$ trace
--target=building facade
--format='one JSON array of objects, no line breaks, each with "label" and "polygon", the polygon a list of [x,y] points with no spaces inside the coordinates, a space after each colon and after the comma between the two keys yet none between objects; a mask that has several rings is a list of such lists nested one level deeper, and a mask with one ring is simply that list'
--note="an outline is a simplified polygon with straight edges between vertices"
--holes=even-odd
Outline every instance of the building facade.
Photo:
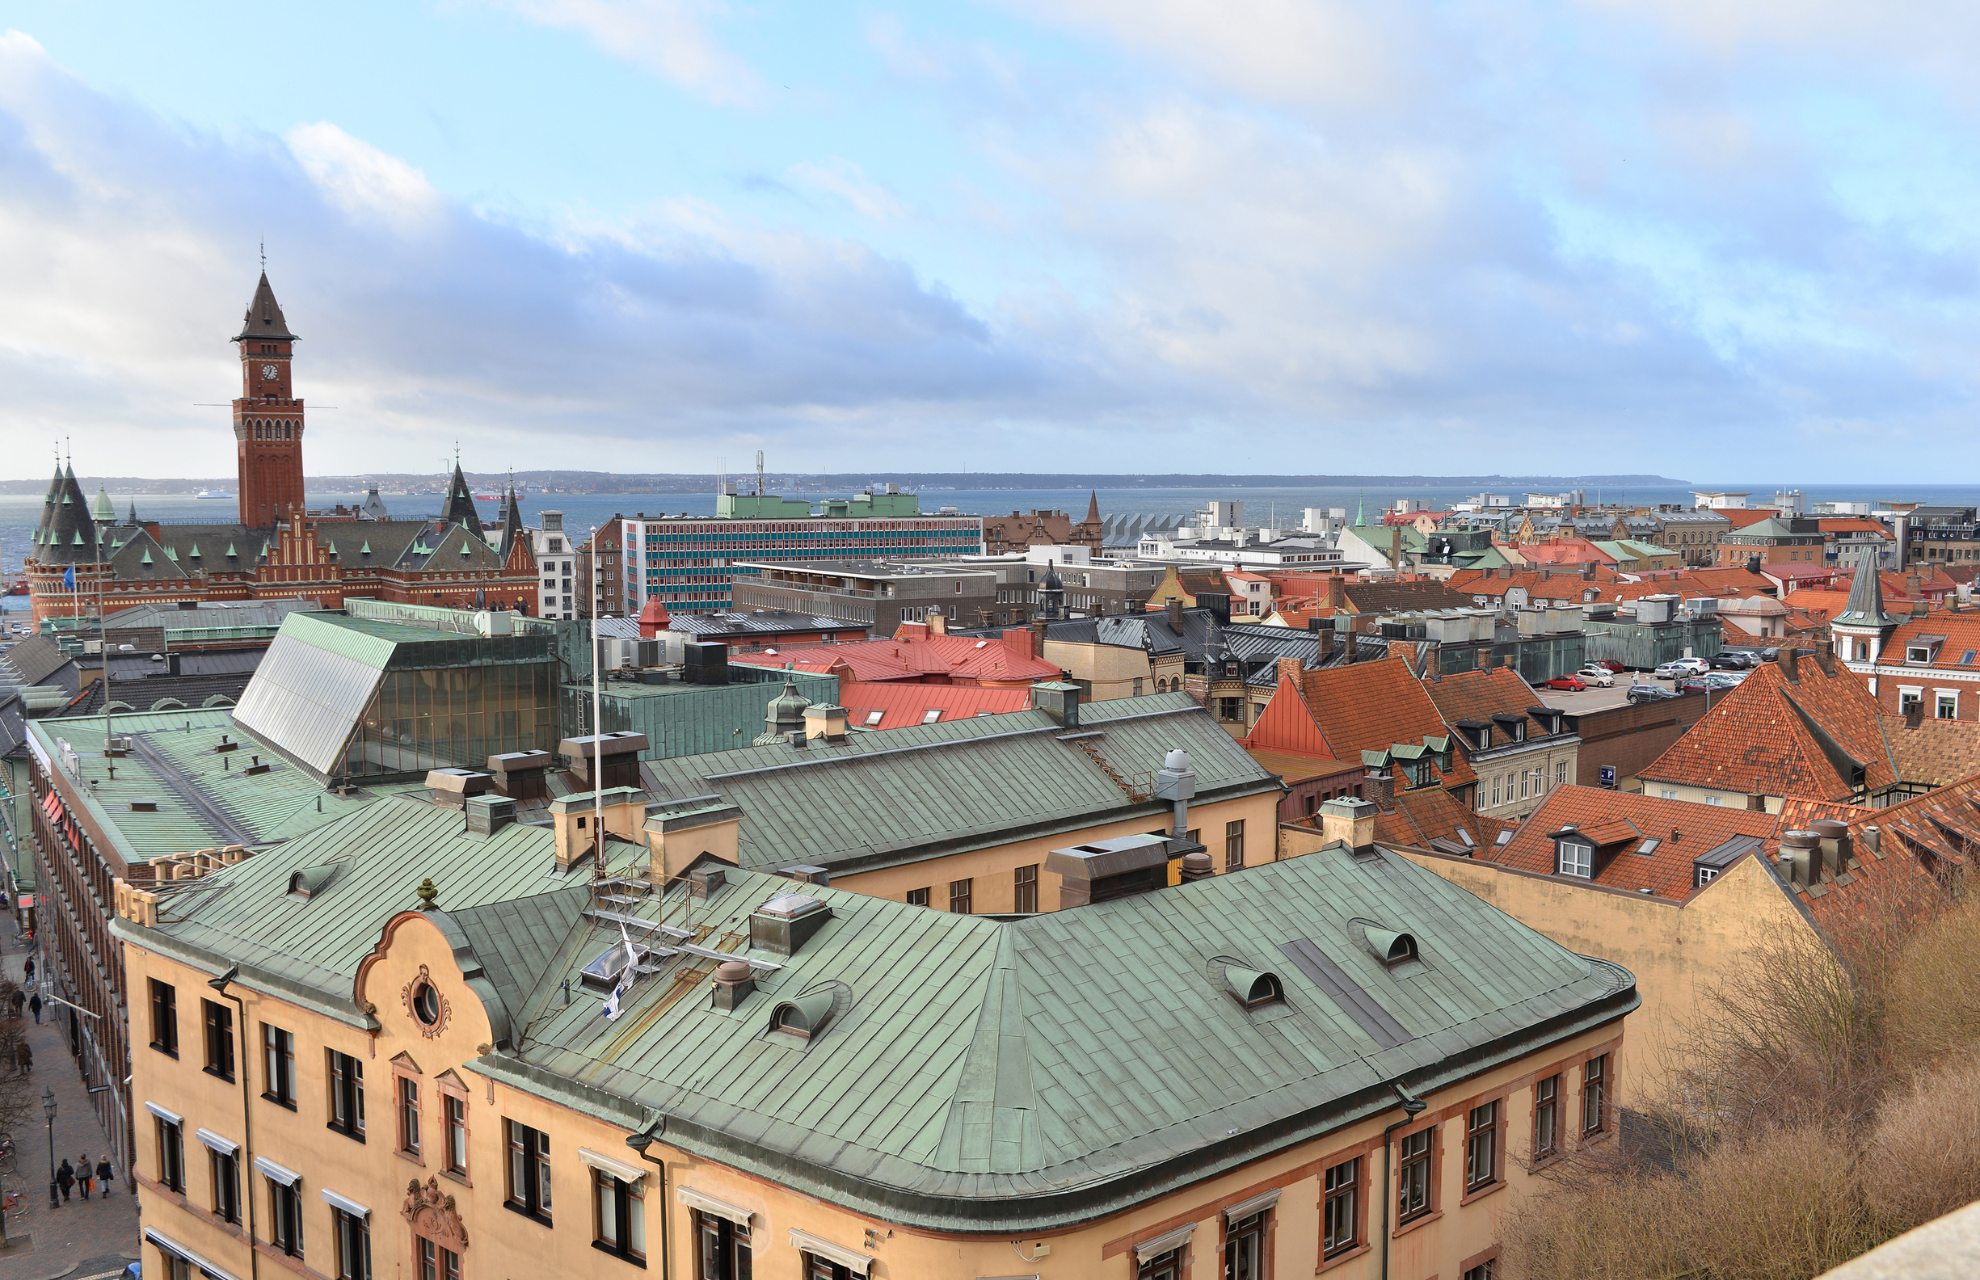
[{"label": "building facade", "polygon": [[570,620],[578,618],[587,594],[584,578],[574,572],[578,564],[577,549],[563,528],[562,512],[546,511],[541,512],[542,528],[529,530],[540,577],[538,617]]},{"label": "building facade", "polygon": [[810,561],[786,563],[742,560],[735,563],[734,601],[738,611],[771,610],[846,620],[876,638],[891,637],[903,622],[926,622],[931,610],[952,621],[989,617],[997,598],[996,575],[988,569],[918,561]]}]

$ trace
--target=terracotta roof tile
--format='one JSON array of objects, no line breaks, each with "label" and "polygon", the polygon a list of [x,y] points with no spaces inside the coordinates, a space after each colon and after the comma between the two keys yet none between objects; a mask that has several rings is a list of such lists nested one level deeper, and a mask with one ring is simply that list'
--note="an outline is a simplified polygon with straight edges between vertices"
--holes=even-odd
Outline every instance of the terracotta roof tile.
[{"label": "terracotta roof tile", "polygon": [[[1594,883],[1632,891],[1650,890],[1655,896],[1681,901],[1695,891],[1695,860],[1740,835],[1771,841],[1778,819],[1763,812],[1661,799],[1643,794],[1567,785],[1554,788],[1490,861],[1539,874],[1556,874],[1556,851],[1552,835],[1571,824],[1599,844]],[[1649,839],[1657,842],[1642,852]]]},{"label": "terracotta roof tile", "polygon": [[[1424,688],[1403,658],[1302,671],[1297,689],[1325,748],[1340,760],[1356,761],[1362,752],[1387,752],[1394,745],[1420,746],[1426,738],[1447,738],[1451,734]],[[1244,744],[1250,749],[1289,750],[1312,754],[1310,737],[1278,728],[1283,712],[1274,717],[1270,705]],[[1461,788],[1476,783],[1476,775],[1462,753],[1453,749],[1450,771],[1434,770],[1442,787]],[[1292,688],[1286,675],[1273,699]]]},{"label": "terracotta roof tile", "polygon": [[[1490,746],[1509,745],[1507,726],[1492,719],[1493,715],[1514,715],[1526,721],[1528,737],[1537,737],[1547,732],[1547,727],[1527,714],[1527,708],[1544,704],[1544,700],[1513,668],[1501,666],[1443,676],[1439,680],[1425,682],[1423,687],[1446,724],[1455,728],[1460,721],[1484,722],[1491,725]],[[1461,740],[1469,747],[1469,739],[1461,736]]]}]

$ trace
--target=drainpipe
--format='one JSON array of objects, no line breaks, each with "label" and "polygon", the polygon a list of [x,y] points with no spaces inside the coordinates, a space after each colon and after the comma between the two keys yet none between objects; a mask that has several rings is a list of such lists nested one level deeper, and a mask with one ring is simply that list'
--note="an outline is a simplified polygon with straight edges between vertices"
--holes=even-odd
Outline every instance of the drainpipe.
[{"label": "drainpipe", "polygon": [[240,1076],[243,1098],[243,1141],[240,1160],[236,1166],[237,1192],[247,1210],[251,1277],[258,1280],[258,1257],[252,1176],[251,1101],[249,1090],[247,1022],[244,1001],[227,989],[237,976],[239,967],[237,963],[217,977],[209,980],[208,984],[226,999],[236,1004],[239,1011],[240,1054],[237,1066]]},{"label": "drainpipe", "polygon": [[1404,1118],[1387,1126],[1384,1133],[1384,1174],[1380,1217],[1381,1255],[1380,1280],[1389,1280],[1390,1234],[1388,1220],[1389,1197],[1395,1193],[1392,1184],[1392,1138],[1395,1131],[1410,1124],[1426,1107],[1424,1100],[1407,1094],[1398,1083],[1392,1082],[1391,1086],[1395,1091],[1406,1114]]},{"label": "drainpipe", "polygon": [[665,1121],[663,1116],[652,1131],[631,1133],[626,1140],[627,1145],[637,1151],[640,1157],[655,1164],[658,1171],[658,1192],[657,1203],[661,1242],[661,1280],[670,1280],[671,1266],[667,1225],[670,1217],[670,1207],[667,1202],[667,1169],[663,1159],[648,1154],[649,1148],[659,1134],[664,1133]]}]

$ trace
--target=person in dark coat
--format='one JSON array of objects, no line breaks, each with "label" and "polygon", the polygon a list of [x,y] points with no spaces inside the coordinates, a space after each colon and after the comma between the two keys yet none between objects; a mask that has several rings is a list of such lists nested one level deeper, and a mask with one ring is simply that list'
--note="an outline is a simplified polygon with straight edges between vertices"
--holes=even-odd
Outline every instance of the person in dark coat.
[{"label": "person in dark coat", "polygon": [[65,1157],[58,1167],[56,1178],[64,1203],[69,1200],[75,1180],[74,1169]]},{"label": "person in dark coat", "polygon": [[114,1172],[106,1154],[98,1160],[95,1172],[100,1191],[103,1198],[107,1198],[111,1195],[111,1191],[114,1181]]},{"label": "person in dark coat", "polygon": [[23,982],[30,985],[34,980],[36,969],[35,960],[31,956],[25,961]]},{"label": "person in dark coat", "polygon": [[24,1075],[31,1070],[33,1064],[31,1047],[23,1040],[17,1047],[16,1056],[16,1065],[19,1072]]},{"label": "person in dark coat", "polygon": [[21,1016],[26,1000],[26,994],[17,986],[11,997],[12,1016],[17,1019]]},{"label": "person in dark coat", "polygon": [[41,1016],[43,1004],[38,992],[29,1000],[28,1005],[32,1012],[37,1026],[41,1023]]},{"label": "person in dark coat", "polygon": [[86,1154],[78,1156],[78,1163],[75,1170],[80,1187],[82,1198],[86,1200],[90,1198],[93,1185],[94,1171],[92,1164]]}]

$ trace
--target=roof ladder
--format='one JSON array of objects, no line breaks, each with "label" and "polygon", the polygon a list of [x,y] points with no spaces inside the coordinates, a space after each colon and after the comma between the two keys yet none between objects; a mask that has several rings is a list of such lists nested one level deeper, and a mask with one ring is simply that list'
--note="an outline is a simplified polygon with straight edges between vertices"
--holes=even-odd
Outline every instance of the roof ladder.
[{"label": "roof ladder", "polygon": [[1148,800],[1148,795],[1135,789],[1122,774],[1113,767],[1100,752],[1091,739],[1081,738],[1074,741],[1075,745],[1095,763],[1115,784],[1132,803],[1140,803]]}]

